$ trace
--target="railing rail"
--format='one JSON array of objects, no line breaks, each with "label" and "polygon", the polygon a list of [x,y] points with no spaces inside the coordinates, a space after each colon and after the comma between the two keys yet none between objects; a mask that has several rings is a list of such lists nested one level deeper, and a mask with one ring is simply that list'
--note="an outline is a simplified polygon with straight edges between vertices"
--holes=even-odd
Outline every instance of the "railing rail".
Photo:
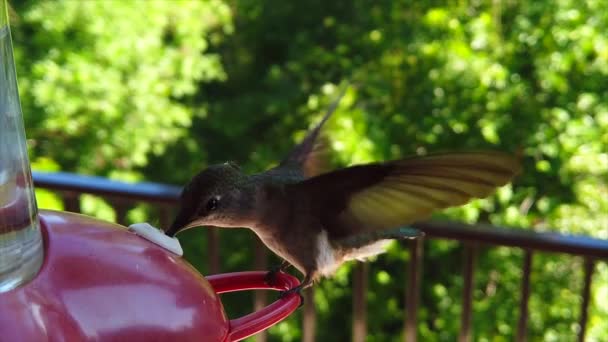
[{"label": "railing rail", "polygon": [[[479,224],[473,225],[451,222],[428,221],[415,224],[415,227],[425,232],[426,238],[459,240],[464,244],[465,254],[463,265],[464,288],[459,341],[470,341],[472,334],[471,324],[474,277],[477,249],[481,245],[493,245],[520,248],[524,251],[519,317],[516,336],[519,342],[526,339],[532,258],[536,251],[564,253],[584,258],[583,288],[578,340],[584,341],[588,316],[587,312],[591,297],[590,287],[596,261],[606,261],[608,257],[608,241],[580,235],[568,235],[551,232],[541,232]],[[171,212],[179,198],[181,187],[154,183],[129,183],[110,180],[106,178],[65,173],[53,173],[33,172],[34,183],[36,187],[55,191],[62,195],[66,210],[79,212],[79,194],[89,194],[101,196],[110,202],[117,214],[117,222],[124,224],[127,208],[137,202],[144,202],[158,205],[161,225],[166,226],[169,222]],[[408,268],[408,277],[405,289],[405,299],[404,340],[409,341],[417,341],[416,327],[420,288],[422,276],[423,240],[412,240],[409,245],[410,257]],[[366,317],[367,313],[366,305],[364,300],[368,285],[368,267],[360,263],[353,271],[353,341],[364,341],[367,333]],[[303,340],[313,342],[315,334],[315,317],[314,302],[311,298],[305,301],[303,320],[304,333]],[[209,248],[209,272],[216,273],[220,271],[219,252],[219,242],[217,229],[208,229]],[[267,269],[267,254],[257,239],[251,242],[255,257],[255,268],[260,269]],[[254,306],[262,306],[265,300],[264,293],[257,291]],[[255,338],[259,341],[266,341],[266,334],[260,334]],[[306,297],[312,296],[314,291],[306,291]]]},{"label": "railing rail", "polygon": [[425,232],[426,235],[432,238],[451,239],[496,245],[570,254],[589,257],[608,258],[608,240],[597,239],[581,235],[569,235],[552,232],[540,232],[532,230],[499,227],[486,224],[470,225],[456,222],[436,221],[416,223],[415,227]]},{"label": "railing rail", "polygon": [[181,191],[181,187],[156,183],[146,182],[130,183],[112,180],[102,177],[81,175],[77,174],[62,172],[39,172],[33,171],[33,177],[36,187],[63,192],[71,192],[91,194],[103,197],[117,197],[131,199],[135,201],[174,204],[178,200]]}]

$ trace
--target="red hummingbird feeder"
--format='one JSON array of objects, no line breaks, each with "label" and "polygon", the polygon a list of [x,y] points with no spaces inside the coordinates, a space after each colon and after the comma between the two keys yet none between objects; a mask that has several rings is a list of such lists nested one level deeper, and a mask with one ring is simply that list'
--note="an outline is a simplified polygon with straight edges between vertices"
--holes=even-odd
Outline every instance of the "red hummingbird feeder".
[{"label": "red hummingbird feeder", "polygon": [[265,283],[263,271],[221,274],[204,277],[183,259],[129,231],[125,227],[73,213],[37,210],[26,149],[24,131],[17,89],[5,0],[0,1],[0,341],[238,341],[270,327],[288,316],[301,305],[298,294],[289,294],[260,310],[240,318],[230,319],[226,316],[219,294],[232,291],[269,289],[287,290],[300,284],[295,277],[280,272],[272,286]]}]

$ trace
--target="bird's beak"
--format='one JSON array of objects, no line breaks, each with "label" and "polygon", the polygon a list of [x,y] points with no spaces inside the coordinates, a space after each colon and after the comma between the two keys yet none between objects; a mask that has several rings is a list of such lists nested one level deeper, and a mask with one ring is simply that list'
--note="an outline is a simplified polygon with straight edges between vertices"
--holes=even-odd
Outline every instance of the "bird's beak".
[{"label": "bird's beak", "polygon": [[172,237],[176,235],[177,233],[187,229],[199,226],[202,226],[206,224],[203,218],[199,218],[192,221],[190,217],[185,217],[180,214],[176,218],[170,227],[165,232],[166,235]]}]

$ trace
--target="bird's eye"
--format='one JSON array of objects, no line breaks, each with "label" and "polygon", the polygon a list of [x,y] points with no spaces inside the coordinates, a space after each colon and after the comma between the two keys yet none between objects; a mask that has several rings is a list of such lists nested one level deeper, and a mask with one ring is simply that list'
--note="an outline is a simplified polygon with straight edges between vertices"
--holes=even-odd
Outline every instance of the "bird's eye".
[{"label": "bird's eye", "polygon": [[217,209],[219,202],[218,198],[214,197],[213,197],[209,199],[206,205],[206,209],[208,213],[209,212],[216,210],[214,209]]}]

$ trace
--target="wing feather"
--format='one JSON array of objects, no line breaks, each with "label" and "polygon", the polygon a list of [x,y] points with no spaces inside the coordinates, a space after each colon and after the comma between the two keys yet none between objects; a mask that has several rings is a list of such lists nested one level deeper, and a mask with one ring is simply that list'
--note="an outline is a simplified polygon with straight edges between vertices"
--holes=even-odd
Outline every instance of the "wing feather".
[{"label": "wing feather", "polygon": [[464,204],[474,198],[483,198],[493,193],[497,188],[506,184],[520,171],[519,161],[510,155],[494,152],[470,152],[465,153],[441,154],[351,167],[324,174],[298,183],[297,187],[316,199],[316,207],[322,218],[325,228],[336,237],[342,237],[354,233],[389,229],[405,225],[426,218],[435,210]]},{"label": "wing feather", "polygon": [[331,157],[329,139],[323,132],[324,125],[336,110],[348,87],[344,85],[336,100],[334,100],[321,120],[315,127],[308,132],[306,136],[299,144],[295,146],[285,159],[280,163],[279,167],[295,167],[301,169],[306,177],[311,177],[327,172],[331,164],[330,159]]}]

